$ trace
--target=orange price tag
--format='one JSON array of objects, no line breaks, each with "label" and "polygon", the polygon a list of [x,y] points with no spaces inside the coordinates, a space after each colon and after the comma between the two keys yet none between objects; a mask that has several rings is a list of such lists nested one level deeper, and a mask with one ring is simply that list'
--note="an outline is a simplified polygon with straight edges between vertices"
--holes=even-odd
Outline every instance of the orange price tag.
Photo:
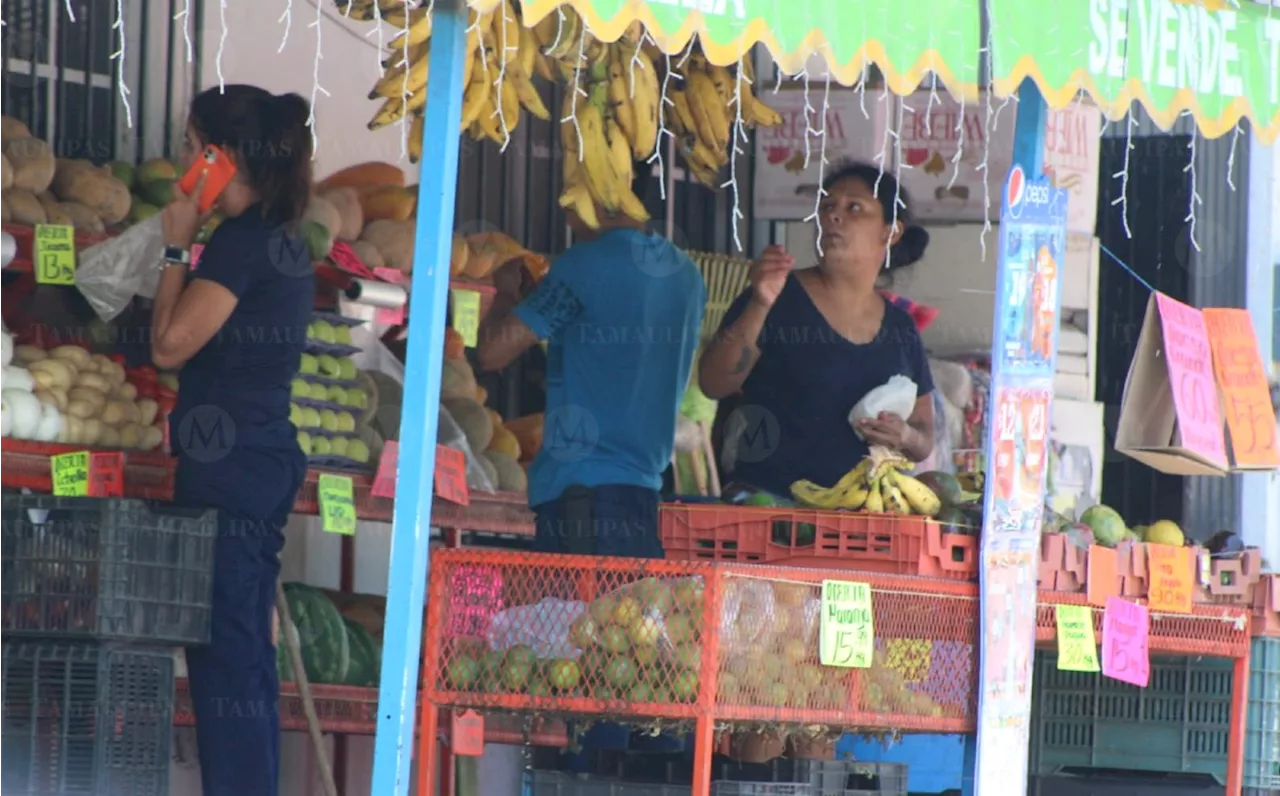
[{"label": "orange price tag", "polygon": [[1149,583],[1148,605],[1151,610],[1187,614],[1192,612],[1192,588],[1195,577],[1192,548],[1174,547],[1155,544],[1147,544]]},{"label": "orange price tag", "polygon": [[471,709],[463,712],[453,712],[452,719],[450,743],[452,751],[455,755],[478,757],[482,756],[484,751],[484,718]]},{"label": "orange price tag", "polygon": [[1280,467],[1280,445],[1265,372],[1251,318],[1246,309],[1210,308],[1202,311],[1212,351],[1214,372],[1218,389],[1222,396],[1234,463],[1237,468],[1271,469]]},{"label": "orange price tag", "polygon": [[1118,596],[1118,556],[1116,550],[1095,545],[1091,545],[1088,552],[1087,573],[1087,599],[1090,604],[1097,606],[1105,606],[1108,597]]},{"label": "orange price tag", "polygon": [[469,492],[466,475],[466,458],[462,452],[444,445],[437,445],[434,480],[436,494],[446,500],[461,505],[469,505]]},{"label": "orange price tag", "polygon": [[394,499],[398,465],[398,440],[386,440],[383,446],[371,491],[371,495],[383,498]]},{"label": "orange price tag", "polygon": [[115,452],[90,453],[88,496],[93,497],[123,497],[124,491],[124,457],[122,453]]}]

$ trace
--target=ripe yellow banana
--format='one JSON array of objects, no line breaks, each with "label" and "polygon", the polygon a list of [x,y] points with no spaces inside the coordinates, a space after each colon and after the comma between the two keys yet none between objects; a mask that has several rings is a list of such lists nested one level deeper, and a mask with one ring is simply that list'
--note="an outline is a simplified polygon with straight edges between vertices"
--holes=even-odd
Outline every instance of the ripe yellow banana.
[{"label": "ripe yellow banana", "polygon": [[397,7],[381,10],[378,19],[391,26],[402,29],[410,27],[427,19],[428,33],[428,39],[430,31],[430,20],[427,8],[416,8],[406,9],[402,4]]},{"label": "ripe yellow banana", "polygon": [[[724,105],[728,107],[733,100],[737,90],[737,78],[728,71],[725,67],[707,64],[706,73],[710,78],[717,94]],[[744,85],[744,90],[750,88]]]},{"label": "ripe yellow banana", "polygon": [[411,163],[416,163],[420,161],[423,149],[424,125],[424,114],[420,112],[415,114],[410,129],[407,144],[408,155]]},{"label": "ripe yellow banana", "polygon": [[581,161],[584,171],[587,186],[600,205],[608,212],[616,212],[619,207],[615,173],[611,162],[609,142],[606,138],[604,120],[596,103],[588,101],[579,105],[577,117],[582,139]]},{"label": "ripe yellow banana", "polygon": [[894,485],[891,476],[881,481],[881,487],[886,511],[891,514],[902,515],[911,515],[911,508],[908,502],[898,488]]},{"label": "ripe yellow banana", "polygon": [[616,192],[619,197],[619,205],[621,205],[621,193],[630,192],[633,179],[631,152],[630,145],[624,133],[615,119],[608,119],[605,124],[606,136],[609,146],[609,160]]},{"label": "ripe yellow banana", "polygon": [[560,199],[561,208],[572,209],[587,226],[593,229],[599,229],[599,220],[596,212],[594,200],[586,186],[578,182],[568,184]]},{"label": "ripe yellow banana", "polygon": [[631,99],[635,128],[631,135],[632,150],[636,158],[642,160],[647,159],[653,152],[657,144],[659,103],[661,102],[661,89],[655,67],[643,49],[636,48],[628,51],[627,61],[629,65],[633,57],[636,63],[630,69],[629,78],[634,80],[634,90]]},{"label": "ripe yellow banana", "polygon": [[[382,62],[383,69],[397,69],[402,68],[402,64],[405,59],[405,55],[403,48],[399,50],[388,50],[388,56]],[[429,53],[430,39],[426,41],[409,47],[408,62],[413,63]]]},{"label": "ripe yellow banana", "polygon": [[537,52],[534,62],[536,74],[549,82],[554,82],[556,79],[553,67],[554,61],[543,53]]},{"label": "ripe yellow banana", "polygon": [[562,60],[571,56],[576,59],[581,44],[580,40],[583,34],[581,19],[571,6],[564,5],[558,8],[556,13],[551,14],[543,21],[550,23],[550,34],[543,45],[545,54],[557,60]]},{"label": "ripe yellow banana", "polygon": [[505,124],[507,135],[516,129],[520,120],[520,110],[521,104],[517,84],[516,76],[509,69],[501,83],[501,89],[500,96],[502,113],[499,120],[500,125]]},{"label": "ripe yellow banana", "polygon": [[619,191],[620,207],[621,211],[626,215],[636,221],[643,222],[647,222],[651,216],[641,200],[635,194],[629,186]]},{"label": "ripe yellow banana", "polygon": [[475,51],[474,57],[470,59],[471,66],[469,78],[464,91],[464,100],[461,118],[461,129],[466,130],[478,119],[483,112],[492,89],[487,70],[479,51]]},{"label": "ripe yellow banana", "polygon": [[743,94],[744,104],[743,110],[744,116],[750,123],[763,127],[773,127],[781,124],[783,120],[779,113],[766,104],[753,94],[748,92],[744,86]]},{"label": "ripe yellow banana", "polygon": [[636,125],[630,94],[629,83],[622,60],[621,46],[615,44],[610,47],[610,56],[608,60],[608,88],[609,102],[618,125],[630,141],[633,137]]},{"label": "ripe yellow banana", "polygon": [[531,29],[517,24],[519,32],[519,50],[517,54],[517,63],[522,74],[531,77],[535,74],[537,61],[540,54],[537,42]]},{"label": "ripe yellow banana", "polygon": [[550,112],[546,107],[537,89],[532,83],[529,75],[522,72],[522,66],[517,63],[508,68],[507,80],[513,83],[519,99],[519,104],[539,119],[550,120]]},{"label": "ripe yellow banana", "polygon": [[838,507],[843,497],[843,493],[833,488],[822,487],[808,480],[802,479],[791,484],[790,491],[793,498],[801,505],[812,508],[826,510],[832,510]]},{"label": "ripe yellow banana", "polygon": [[394,50],[402,50],[407,46],[412,46],[427,41],[430,37],[432,29],[432,16],[425,14],[419,18],[409,22],[409,27],[392,40],[388,47]]},{"label": "ripe yellow banana", "polygon": [[893,485],[900,491],[915,514],[934,517],[941,511],[942,505],[940,498],[922,482],[910,475],[893,470],[888,476]]},{"label": "ripe yellow banana", "polygon": [[375,99],[379,97],[396,97],[407,93],[411,94],[424,90],[428,81],[429,71],[429,41],[427,41],[428,53],[411,63],[407,68],[402,65],[389,69],[375,85],[369,95],[369,99]]},{"label": "ripe yellow banana", "polygon": [[510,0],[503,0],[501,6],[494,11],[495,23],[495,39],[498,45],[501,63],[508,66],[518,57],[521,40],[521,25],[519,19],[511,4]]},{"label": "ripe yellow banana", "polygon": [[674,114],[668,114],[667,118],[673,122],[673,127],[677,133],[685,134],[692,133],[696,134],[696,123],[693,117],[686,94],[683,90],[670,90],[667,95],[673,102]]},{"label": "ripe yellow banana", "polygon": [[848,510],[858,510],[864,507],[870,494],[870,490],[865,480],[859,479],[844,493],[837,508]]},{"label": "ripe yellow banana", "polygon": [[867,512],[876,513],[885,513],[885,505],[882,491],[881,491],[879,482],[871,481],[868,487],[868,495],[863,507]]},{"label": "ripe yellow banana", "polygon": [[368,129],[372,131],[380,129],[398,121],[406,115],[424,107],[426,98],[426,91],[423,89],[408,97],[400,96],[387,98],[372,120],[368,123]]},{"label": "ripe yellow banana", "polygon": [[719,96],[711,79],[706,73],[698,70],[689,70],[686,75],[689,97],[689,103],[698,127],[699,138],[710,147],[717,151],[725,150],[729,141],[729,123],[726,115],[727,109]]}]

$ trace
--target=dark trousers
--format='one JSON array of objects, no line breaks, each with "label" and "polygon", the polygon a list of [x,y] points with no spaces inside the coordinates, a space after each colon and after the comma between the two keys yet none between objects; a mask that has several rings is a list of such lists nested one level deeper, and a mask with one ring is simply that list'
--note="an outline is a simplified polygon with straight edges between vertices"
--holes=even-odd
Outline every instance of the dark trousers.
[{"label": "dark trousers", "polygon": [[663,552],[658,534],[658,517],[659,495],[655,490],[629,485],[605,485],[593,487],[571,486],[557,499],[532,507],[535,514],[535,549],[540,552],[642,558],[662,558]]},{"label": "dark trousers", "polygon": [[194,710],[203,796],[275,796],[279,789],[279,682],[271,630],[285,526],[305,474],[305,460],[300,456],[277,458],[274,465],[254,456],[242,457],[234,453],[219,462],[180,466],[174,494],[178,503],[218,509],[218,536],[216,541],[210,644],[186,649],[190,693]]}]

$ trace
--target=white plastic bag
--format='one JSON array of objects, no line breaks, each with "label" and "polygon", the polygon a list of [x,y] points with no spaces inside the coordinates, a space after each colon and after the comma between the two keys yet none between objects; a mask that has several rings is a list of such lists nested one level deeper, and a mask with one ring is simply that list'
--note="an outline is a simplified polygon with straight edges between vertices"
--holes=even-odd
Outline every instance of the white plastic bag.
[{"label": "white plastic bag", "polygon": [[860,420],[877,418],[883,412],[897,415],[905,420],[912,414],[917,396],[917,386],[913,380],[901,375],[894,375],[884,384],[869,391],[851,410],[848,417],[849,422],[861,439],[863,436],[857,425]]},{"label": "white plastic bag", "polygon": [[468,489],[476,491],[490,493],[496,492],[497,488],[479,461],[477,453],[473,452],[462,429],[454,419],[445,406],[441,405],[439,409],[437,437],[437,443],[461,451],[466,458],[466,470]]},{"label": "white plastic bag", "polygon": [[161,216],[158,214],[128,228],[121,234],[86,249],[79,255],[76,273],[76,285],[101,320],[108,321],[119,315],[135,296],[154,297],[158,284],[164,248]]}]

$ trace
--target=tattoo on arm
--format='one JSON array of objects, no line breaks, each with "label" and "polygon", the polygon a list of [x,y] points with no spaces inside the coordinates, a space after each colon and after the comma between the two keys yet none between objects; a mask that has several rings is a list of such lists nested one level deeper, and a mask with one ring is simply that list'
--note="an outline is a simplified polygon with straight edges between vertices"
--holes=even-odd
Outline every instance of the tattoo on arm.
[{"label": "tattoo on arm", "polygon": [[738,361],[731,371],[731,375],[737,376],[747,372],[752,363],[753,357],[753,352],[750,346],[743,345],[740,350],[740,355]]}]

